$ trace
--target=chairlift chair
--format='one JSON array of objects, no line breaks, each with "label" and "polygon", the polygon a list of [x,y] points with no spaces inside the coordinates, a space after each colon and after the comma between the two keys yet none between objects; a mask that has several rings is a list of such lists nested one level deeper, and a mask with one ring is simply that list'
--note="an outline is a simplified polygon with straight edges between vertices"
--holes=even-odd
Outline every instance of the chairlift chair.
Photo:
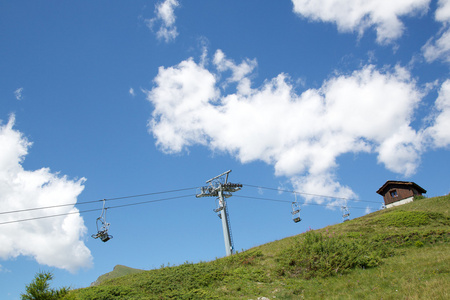
[{"label": "chairlift chair", "polygon": [[105,208],[105,200],[103,200],[103,206],[101,216],[96,219],[97,233],[92,235],[92,238],[96,239],[99,238],[102,242],[106,242],[112,238],[114,237],[110,235],[109,236],[108,232],[110,224],[106,222],[106,212],[107,208]]},{"label": "chairlift chair", "polygon": [[[106,242],[112,238],[112,236],[108,234],[108,230],[110,225],[109,223],[105,223],[104,220],[100,219],[102,218],[100,217],[98,218],[97,219],[97,234],[92,236],[94,238],[101,238],[99,239],[103,242]],[[100,226],[99,227],[99,222],[102,225]]]},{"label": "chairlift chair", "polygon": [[297,201],[293,202],[292,203],[292,213],[291,211],[293,221],[296,223],[300,222],[301,221],[300,214],[300,210],[301,210],[299,205]]},{"label": "chairlift chair", "polygon": [[342,213],[343,222],[349,221],[350,220],[349,215],[350,217],[350,213],[348,207],[346,205],[341,207]]}]

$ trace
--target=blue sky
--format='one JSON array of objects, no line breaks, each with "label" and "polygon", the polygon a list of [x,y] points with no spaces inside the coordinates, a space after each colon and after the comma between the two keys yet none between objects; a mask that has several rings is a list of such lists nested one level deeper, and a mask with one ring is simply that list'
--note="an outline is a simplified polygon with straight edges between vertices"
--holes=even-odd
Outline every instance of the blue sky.
[{"label": "blue sky", "polygon": [[[225,255],[221,223],[214,212],[215,198],[195,198],[197,188],[210,178],[231,169],[229,180],[245,185],[228,202],[234,244],[237,251],[342,221],[341,205],[346,201],[353,219],[380,208],[383,199],[374,192],[387,180],[412,180],[427,190],[430,197],[450,193],[448,177],[450,134],[450,80],[448,74],[450,58],[450,1],[409,0],[396,3],[376,0],[198,1],[167,0],[163,1],[0,1],[0,193],[1,213],[53,205],[57,208],[0,214],[0,223],[55,214],[63,216],[0,225],[0,299],[16,299],[40,269],[55,272],[54,286],[85,287],[118,264],[144,269],[160,268],[161,264],[206,261]],[[101,199],[122,198],[107,201],[107,219],[113,239],[105,243],[92,239],[102,204]],[[294,223],[290,217],[292,190],[298,191],[302,222]],[[128,198],[123,197],[161,192],[167,193]],[[126,206],[140,201],[149,203]]]}]

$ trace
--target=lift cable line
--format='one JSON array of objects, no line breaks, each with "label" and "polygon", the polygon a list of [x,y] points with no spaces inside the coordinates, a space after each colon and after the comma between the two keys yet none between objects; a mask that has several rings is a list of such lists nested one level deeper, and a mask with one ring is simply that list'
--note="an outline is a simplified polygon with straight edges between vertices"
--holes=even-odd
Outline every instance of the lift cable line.
[{"label": "lift cable line", "polygon": [[226,255],[229,256],[234,253],[234,246],[231,231],[228,210],[226,202],[226,198],[231,197],[233,192],[239,191],[242,187],[242,184],[237,184],[228,182],[228,177],[231,170],[229,170],[221,174],[206,181],[208,185],[200,188],[200,193],[196,195],[197,198],[204,197],[215,197],[218,199],[217,203],[217,207],[214,212],[218,213],[222,221],[223,232],[226,252]]},{"label": "lift cable line", "polygon": [[[312,196],[316,197],[331,198],[353,201],[357,202],[380,203],[379,201],[374,201],[362,200],[347,198],[307,193],[295,191],[278,189],[278,188],[265,187],[256,185],[244,184],[245,186],[264,189],[278,191],[283,192],[287,192],[296,194]],[[47,209],[69,206],[90,204],[103,201],[102,199],[88,201],[63,204],[42,207],[38,207],[18,210],[10,211],[0,212],[0,215],[15,213]],[[189,188],[184,188],[165,191],[155,192],[125,196],[111,198],[107,198],[104,200],[110,201],[140,197],[176,192],[190,190],[198,189],[200,187],[193,187]]]},{"label": "lift cable line", "polygon": [[[250,196],[236,195],[237,198],[244,198],[258,200],[275,202],[288,203],[292,203],[292,201],[288,200],[284,200],[269,198],[256,197]],[[343,205],[326,204],[322,204],[309,202],[307,203],[305,202],[301,204],[304,205],[313,205],[317,206],[334,207],[341,208],[342,206]],[[347,208],[362,209],[368,209],[365,207],[347,206]]]},{"label": "lift cable line", "polygon": [[57,214],[53,215],[49,215],[36,217],[24,219],[22,219],[10,221],[1,222],[0,225],[4,225],[13,223],[17,223],[35,220],[50,218],[62,216],[65,216],[73,214],[84,213],[102,210],[100,209],[90,209],[92,210],[78,211],[74,211],[66,213]]},{"label": "lift cable line", "polygon": [[[96,200],[81,202],[39,207],[25,209],[10,211],[0,212],[0,215],[4,215],[8,214],[26,212],[70,206],[90,204],[103,201],[103,200],[110,201],[114,201],[123,199],[127,199],[168,193],[199,189],[198,187],[192,187],[190,188],[185,188],[141,194],[132,195]],[[93,212],[103,210],[100,208],[57,214],[14,220],[10,221],[0,222],[0,225],[15,223],[34,220],[56,217],[68,215],[72,214]],[[270,190],[286,192],[290,192],[296,194],[301,194],[319,197],[340,199],[345,200],[362,202],[379,203],[379,202],[344,198],[312,194],[305,193],[294,191],[283,190],[276,188],[265,187],[256,185],[245,184],[245,186]],[[176,197],[166,198],[120,205],[107,207],[111,209],[144,204],[155,202],[170,200],[183,197],[189,197],[193,195],[185,195]],[[237,197],[259,200],[277,202],[292,203],[292,201],[275,199],[271,198],[254,197],[239,195]],[[340,205],[309,203],[304,202],[303,205],[313,205],[335,207],[340,207]],[[226,190],[223,197],[231,197],[231,192]],[[366,209],[365,207],[347,206],[347,208],[358,209]],[[211,185],[208,186],[199,188],[206,192],[205,188],[210,189]],[[235,191],[239,190],[243,185],[239,184],[237,188]],[[212,179],[207,181],[209,183],[216,178]],[[217,209],[220,209],[220,202]],[[196,197],[204,197],[202,196],[196,195]]]},{"label": "lift cable line", "polygon": [[[93,209],[73,212],[51,215],[23,219],[1,222],[0,221],[0,225],[22,222],[41,219],[63,216],[72,214],[93,212],[103,210],[100,208]],[[107,207],[108,209],[112,209],[145,204],[164,201],[171,200],[178,198],[189,197],[194,196],[191,194],[186,195],[160,199],[146,201],[113,206]],[[275,202],[288,203],[292,203],[292,201],[269,198],[255,197],[251,196],[237,195],[235,196],[239,198],[244,198],[258,200]],[[40,209],[52,208],[59,207],[67,206],[69,204],[64,204],[66,205],[61,205],[31,209],[22,210],[2,213],[2,214],[9,213],[26,211],[30,211]],[[330,207],[342,207],[339,205],[326,204],[312,203],[303,203],[303,205],[327,206]],[[368,209],[365,207],[348,206],[347,208],[358,209]],[[98,202],[104,200],[94,200],[96,201],[83,202],[83,204]],[[111,200],[109,199],[105,199],[106,201]],[[112,200],[118,199],[117,197]]]},{"label": "lift cable line", "polygon": [[325,195],[315,194],[311,193],[301,192],[293,190],[285,190],[277,188],[266,187],[248,184],[243,184],[244,186],[269,190],[274,190],[274,191],[291,193],[315,197],[327,198],[331,198],[343,200],[359,202],[377,203],[378,205],[381,201],[360,200],[361,199],[350,198],[340,197]]},{"label": "lift cable line", "polygon": [[111,201],[126,199],[141,197],[149,196],[168,193],[184,191],[189,190],[194,190],[199,188],[197,187],[192,187],[190,188],[186,188],[164,191],[141,194],[111,198],[107,198],[98,200],[94,200],[82,202],[79,202],[64,204],[49,206],[32,208],[17,210],[12,211],[0,212],[0,215],[7,214],[24,212],[31,211],[47,209],[62,207],[89,204],[104,201],[102,200]]},{"label": "lift cable line", "polygon": [[[51,215],[41,216],[23,219],[15,220],[10,221],[0,222],[0,225],[23,222],[27,221],[36,220],[55,217],[71,215],[72,214],[78,214],[90,212],[99,211],[103,209],[101,208],[95,208],[97,209],[93,209],[81,211],[75,211],[64,213]],[[106,209],[113,209],[126,207],[131,206],[141,205],[150,203],[159,202],[183,198],[195,196],[193,194],[189,194],[187,195],[178,196],[167,198],[158,199],[152,200],[139,202],[113,206],[106,207]]]},{"label": "lift cable line", "polygon": [[[100,208],[94,208],[88,210],[76,211],[59,214],[43,216],[36,217],[24,219],[10,221],[0,222],[0,225],[4,225],[9,224],[37,220],[50,218],[66,216],[76,214],[80,214],[103,210]],[[190,194],[188,195],[179,196],[173,197],[153,200],[131,203],[107,207],[107,209],[112,209],[145,204],[156,202],[160,202],[182,198],[191,197],[194,195]],[[258,200],[275,202],[288,203],[292,203],[292,201],[286,200],[256,197],[246,196],[239,195],[238,198],[242,198]],[[339,205],[334,205],[328,204],[330,205],[315,203],[307,203],[307,205],[327,206],[336,207],[342,207]],[[366,207],[349,206],[348,208],[361,209],[366,209]],[[102,201],[104,200],[97,200],[94,202]]]}]

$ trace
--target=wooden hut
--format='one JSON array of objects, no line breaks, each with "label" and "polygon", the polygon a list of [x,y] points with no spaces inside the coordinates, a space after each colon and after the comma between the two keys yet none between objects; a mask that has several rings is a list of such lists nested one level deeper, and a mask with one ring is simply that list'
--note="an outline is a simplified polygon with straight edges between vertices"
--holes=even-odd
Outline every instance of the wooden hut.
[{"label": "wooden hut", "polygon": [[425,194],[427,191],[415,183],[413,182],[401,181],[397,181],[389,180],[381,187],[376,192],[382,196],[383,196],[386,208],[401,205],[413,201],[414,196],[419,195]]}]

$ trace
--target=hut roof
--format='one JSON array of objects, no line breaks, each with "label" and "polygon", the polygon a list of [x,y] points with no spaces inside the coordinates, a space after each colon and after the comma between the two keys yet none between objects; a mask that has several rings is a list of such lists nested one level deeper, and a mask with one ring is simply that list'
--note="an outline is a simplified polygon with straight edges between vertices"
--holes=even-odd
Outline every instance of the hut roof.
[{"label": "hut roof", "polygon": [[404,181],[400,181],[388,180],[384,185],[377,190],[377,193],[383,196],[386,192],[387,188],[391,185],[402,185],[406,187],[410,187],[415,188],[418,192],[422,193],[426,193],[427,191],[415,183],[413,182]]}]

